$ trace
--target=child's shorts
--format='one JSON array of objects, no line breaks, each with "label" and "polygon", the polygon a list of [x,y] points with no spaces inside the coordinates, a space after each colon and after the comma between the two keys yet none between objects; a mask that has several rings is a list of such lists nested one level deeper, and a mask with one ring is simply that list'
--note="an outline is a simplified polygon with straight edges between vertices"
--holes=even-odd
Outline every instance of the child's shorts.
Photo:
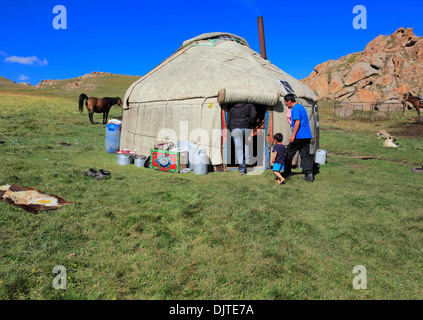
[{"label": "child's shorts", "polygon": [[274,163],[273,167],[273,171],[277,171],[278,172],[282,170],[284,170],[284,165],[276,163]]}]

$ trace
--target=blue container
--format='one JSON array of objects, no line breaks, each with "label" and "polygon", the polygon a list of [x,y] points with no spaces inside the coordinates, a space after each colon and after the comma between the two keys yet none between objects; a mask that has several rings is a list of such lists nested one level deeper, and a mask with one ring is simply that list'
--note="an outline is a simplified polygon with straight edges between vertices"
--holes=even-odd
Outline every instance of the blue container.
[{"label": "blue container", "polygon": [[108,123],[106,127],[105,143],[106,151],[109,153],[115,153],[119,151],[120,145],[120,125],[118,124],[112,123]]}]

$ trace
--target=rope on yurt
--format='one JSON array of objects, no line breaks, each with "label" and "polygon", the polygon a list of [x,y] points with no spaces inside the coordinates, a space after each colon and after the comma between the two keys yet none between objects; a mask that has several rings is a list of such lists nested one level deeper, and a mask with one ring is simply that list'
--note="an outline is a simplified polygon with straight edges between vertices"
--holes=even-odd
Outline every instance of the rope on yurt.
[{"label": "rope on yurt", "polygon": [[[209,61],[205,58],[211,57],[218,54],[222,53],[226,53],[226,52],[231,50],[234,48],[230,48],[226,50],[220,50],[216,52],[214,52],[200,59],[186,59],[183,61],[189,61],[189,62],[167,73],[160,77],[159,77],[154,81],[149,84],[149,88],[148,86],[147,89],[143,89],[146,91],[157,82],[169,76],[170,74],[178,71],[185,68],[191,64],[192,64],[199,61]],[[191,47],[186,47],[187,49]],[[169,100],[169,95],[168,98],[167,100]]]},{"label": "rope on yurt", "polygon": [[[163,128],[161,129],[164,129],[165,122],[166,116],[166,111],[169,100],[171,95],[177,86],[181,84],[183,82],[188,79],[195,74],[196,74],[200,71],[221,63],[222,62],[215,62],[217,63],[207,65],[201,68],[190,74],[186,77],[182,79],[176,84],[173,87],[169,92],[166,102],[166,103],[163,109],[164,109],[163,120]],[[200,107],[200,130],[202,127],[201,128],[202,111],[202,107]],[[162,130],[163,132],[165,131],[163,130]]]},{"label": "rope on yurt", "polygon": [[182,49],[180,53],[177,56],[176,54],[177,52],[174,53],[175,56],[164,64],[152,70],[141,78],[138,81],[133,87],[129,95],[127,99],[128,101],[133,92],[136,86],[137,86],[145,79],[152,74],[156,72],[168,64],[181,55],[187,50],[190,48],[188,47],[183,49]]},{"label": "rope on yurt", "polygon": [[[206,65],[203,67],[197,70],[186,77],[182,79],[177,83],[174,86],[169,92],[166,101],[163,112],[162,131],[163,133],[162,138],[162,142],[164,139],[164,131],[166,115],[166,111],[169,100],[172,94],[176,87],[180,85],[181,83],[200,71],[201,70],[214,66],[214,65],[223,64],[222,62],[214,62],[216,63]],[[205,59],[203,58],[208,58],[214,55],[225,53],[235,48],[231,47],[226,50],[218,50],[218,51],[208,55],[200,59],[193,59],[187,64],[168,73],[162,77],[161,78],[168,76],[170,73],[174,72],[179,69],[187,67],[189,64],[193,64],[195,62],[201,61],[205,61]],[[201,123],[202,113],[202,109],[200,106],[200,129],[202,128]],[[154,83],[158,81],[160,78],[150,84],[150,86]],[[237,57],[238,56],[232,55],[233,56]]]}]

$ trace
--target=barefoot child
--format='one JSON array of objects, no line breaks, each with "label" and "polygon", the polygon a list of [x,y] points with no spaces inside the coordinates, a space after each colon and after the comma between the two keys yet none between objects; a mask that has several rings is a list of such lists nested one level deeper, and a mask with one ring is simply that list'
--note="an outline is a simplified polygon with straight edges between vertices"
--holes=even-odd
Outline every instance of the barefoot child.
[{"label": "barefoot child", "polygon": [[278,184],[282,184],[285,180],[282,176],[280,172],[280,171],[284,169],[284,159],[286,151],[286,147],[282,144],[283,136],[281,133],[276,133],[274,136],[275,143],[273,149],[273,158],[272,162],[274,163],[273,166],[273,170],[274,174],[279,178],[277,180]]}]

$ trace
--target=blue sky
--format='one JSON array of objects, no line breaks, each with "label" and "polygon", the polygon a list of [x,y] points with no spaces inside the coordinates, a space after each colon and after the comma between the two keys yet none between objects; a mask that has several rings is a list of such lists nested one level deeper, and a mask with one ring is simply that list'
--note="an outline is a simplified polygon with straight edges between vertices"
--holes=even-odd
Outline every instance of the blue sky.
[{"label": "blue sky", "polygon": [[[92,0],[88,1],[70,0],[9,1],[0,1],[0,75],[17,82],[24,81],[35,85],[43,79],[64,79],[76,77],[95,71],[100,71],[141,76],[159,64],[179,48],[183,41],[207,32],[229,32],[245,38],[252,49],[260,53],[257,22],[257,16],[263,16],[267,56],[270,61],[296,78],[301,79],[308,76],[317,64],[355,52],[362,51],[368,42],[382,34],[391,34],[401,27],[412,27],[416,35],[423,36],[423,0],[380,1],[372,0],[312,1],[264,0],[148,0]],[[354,29],[353,20],[358,14],[353,14],[353,7],[363,5],[367,12],[367,29]],[[52,11],[57,4],[66,7],[66,29],[54,29],[52,20],[59,14]]]}]

